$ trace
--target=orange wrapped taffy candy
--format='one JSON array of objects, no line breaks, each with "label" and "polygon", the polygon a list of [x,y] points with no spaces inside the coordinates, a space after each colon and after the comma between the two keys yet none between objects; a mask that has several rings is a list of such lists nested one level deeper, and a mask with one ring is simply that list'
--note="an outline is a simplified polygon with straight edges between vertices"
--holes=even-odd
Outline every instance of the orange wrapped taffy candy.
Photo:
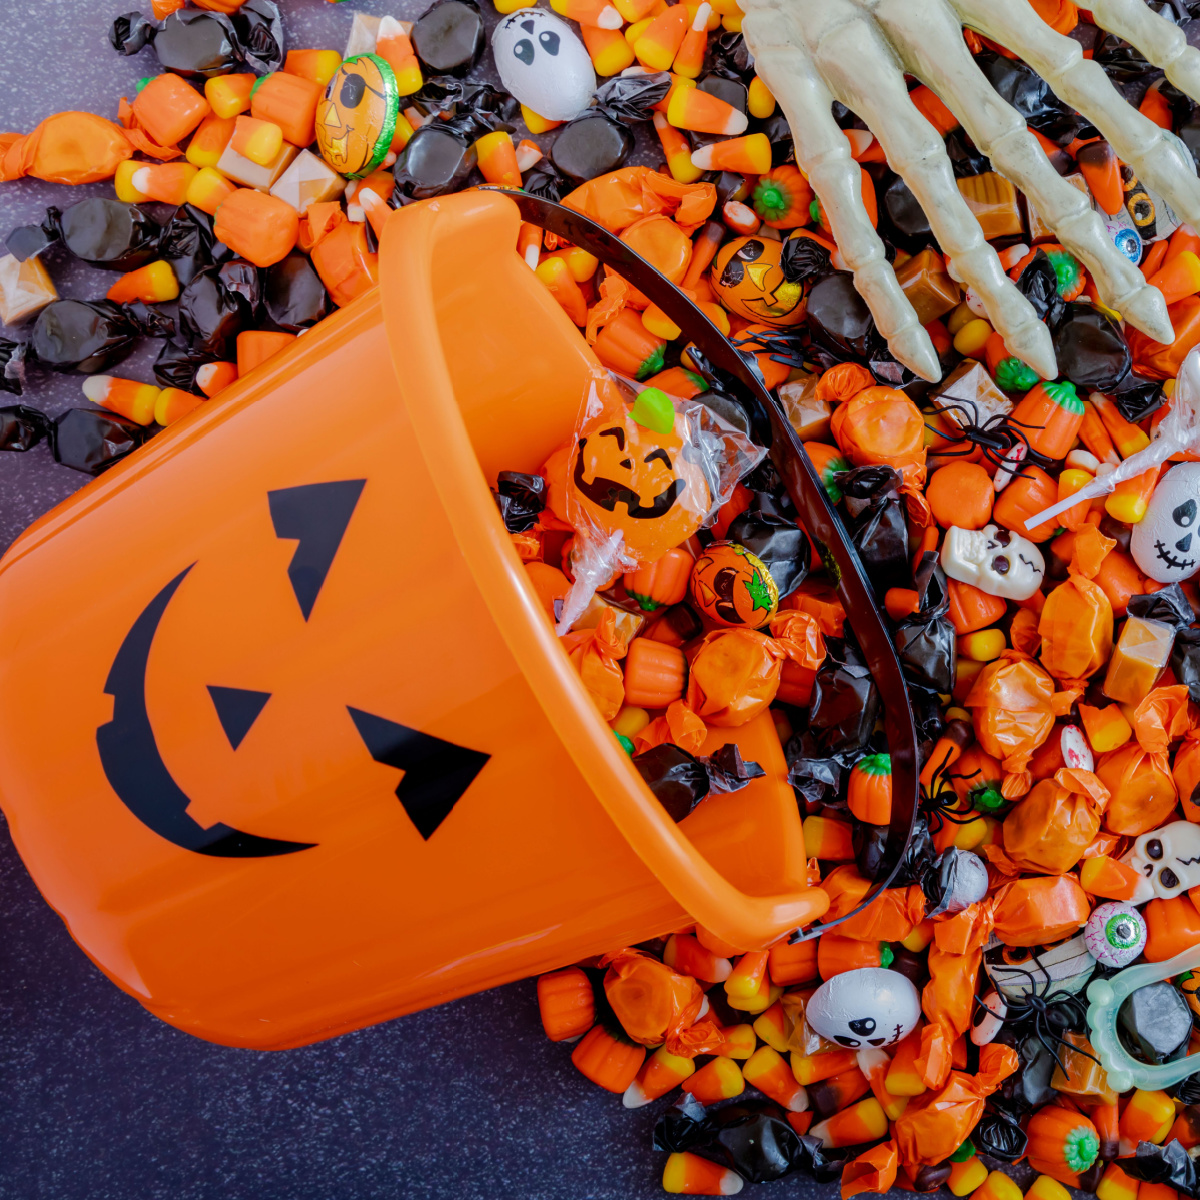
[{"label": "orange wrapped taffy candy", "polygon": [[1172,773],[1185,819],[1195,822],[1200,822],[1200,794],[1196,794],[1200,786],[1200,732],[1193,729],[1186,734],[1186,739],[1176,754],[1172,769]]},{"label": "orange wrapped taffy candy", "polygon": [[703,720],[690,710],[681,699],[670,704],[663,715],[652,721],[633,737],[636,755],[662,744],[669,742],[694,755],[699,754],[707,735],[707,728]]},{"label": "orange wrapped taffy candy", "polygon": [[1061,680],[1084,680],[1106,664],[1111,654],[1113,641],[1113,608],[1108,594],[1094,579],[1116,542],[1102,535],[1095,525],[1086,522],[1070,539],[1069,579],[1051,592],[1042,606],[1038,629],[1041,639],[1041,663],[1050,674]]},{"label": "orange wrapped taffy candy", "polygon": [[624,677],[617,660],[624,657],[627,647],[617,631],[614,611],[606,606],[596,627],[569,632],[561,640],[561,644],[578,672],[603,719],[610,722],[617,715],[624,701]]},{"label": "orange wrapped taffy candy", "polygon": [[[690,263],[692,254],[692,243],[684,231],[668,217],[662,214],[655,214],[636,221],[622,232],[621,239],[676,285],[681,284]],[[650,305],[649,299],[636,288],[629,284],[625,304],[642,311]]]},{"label": "orange wrapped taffy candy", "polygon": [[603,956],[599,965],[609,967],[604,979],[605,995],[625,1031],[632,1040],[647,1046],[658,1046],[669,1037],[677,1037],[693,1025],[702,1005],[703,993],[698,982],[691,977],[677,974],[662,962],[636,949],[625,948]]},{"label": "orange wrapped taffy candy", "polygon": [[45,118],[27,136],[11,133],[0,134],[0,181],[10,181],[29,176],[47,181],[72,185],[101,181],[112,177],[120,163],[132,157],[134,148],[125,132],[116,124],[91,113],[68,111]]},{"label": "orange wrapped taffy candy", "polygon": [[918,488],[924,485],[926,457],[924,417],[909,397],[897,389],[876,385],[862,390],[834,410],[831,427],[835,442],[854,466],[887,465],[901,472],[906,483]]},{"label": "orange wrapped taffy candy", "polygon": [[[838,927],[838,934],[860,941],[895,942],[908,937],[925,916],[925,896],[919,885],[883,890],[866,909]],[[854,864],[843,864],[831,870],[820,885],[830,898],[830,907],[824,920],[835,920],[852,911],[865,897],[872,883],[863,877]]]},{"label": "orange wrapped taffy candy", "polygon": [[992,898],[992,920],[996,936],[1008,946],[1029,946],[1047,944],[1076,933],[1086,922],[1091,910],[1088,897],[1073,874],[1021,879],[1002,886]]},{"label": "orange wrapped taffy candy", "polygon": [[845,1164],[841,1176],[841,1200],[849,1200],[853,1196],[866,1193],[879,1194],[888,1192],[895,1183],[898,1169],[898,1151],[894,1140],[889,1140],[865,1151]]},{"label": "orange wrapped taffy candy", "polygon": [[825,370],[818,380],[815,391],[815,399],[837,403],[850,400],[864,390],[875,385],[874,377],[866,367],[853,363],[842,363]]},{"label": "orange wrapped taffy candy", "polygon": [[660,213],[670,216],[689,235],[712,214],[717,198],[716,187],[710,183],[681,184],[670,177],[643,166],[624,167],[591,180],[564,197],[562,204],[595,220],[617,235],[640,219]]},{"label": "orange wrapped taffy candy", "polygon": [[813,670],[819,668],[825,657],[824,640],[814,618],[809,614],[792,610],[778,615],[769,623],[773,638],[753,630],[731,629],[710,632],[691,657],[686,700],[687,707],[709,725],[729,727],[745,724],[769,706],[777,693],[784,660],[789,660]]},{"label": "orange wrapped taffy candy", "polygon": [[310,205],[300,220],[298,246],[311,256],[313,266],[337,306],[344,306],[378,283],[378,255],[370,250],[364,224],[349,221],[339,202],[319,202]]},{"label": "orange wrapped taffy candy", "polygon": [[1019,870],[1059,874],[1073,868],[1099,832],[1102,814],[1109,799],[1109,789],[1090,771],[1062,767],[1052,778],[1041,780],[1012,810],[1003,822],[1003,852]]},{"label": "orange wrapped taffy candy", "polygon": [[1136,836],[1156,828],[1166,822],[1175,806],[1178,794],[1168,761],[1168,751],[1172,741],[1188,732],[1194,724],[1189,707],[1187,686],[1175,686],[1154,688],[1137,707],[1132,722],[1134,738],[1117,748],[1102,755],[1096,765],[1096,773],[1113,795],[1104,818],[1104,827],[1112,833]]},{"label": "orange wrapped taffy candy", "polygon": [[985,752],[1000,760],[1006,773],[1001,792],[1010,800],[1025,794],[1032,782],[1026,770],[1031,755],[1049,736],[1056,716],[1069,710],[1073,694],[1063,693],[1056,696],[1053,680],[1041,667],[1020,652],[1008,650],[981,671],[963,705],[971,712],[977,739]]},{"label": "orange wrapped taffy candy", "polygon": [[944,1161],[967,1140],[983,1113],[985,1098],[997,1090],[1003,1081],[1019,1069],[1019,1058],[1012,1047],[994,1042],[980,1049],[978,1074],[972,1076],[960,1071],[952,1071],[945,1086],[937,1091],[914,1097],[894,1124],[894,1135],[901,1163],[911,1166],[937,1164]]}]

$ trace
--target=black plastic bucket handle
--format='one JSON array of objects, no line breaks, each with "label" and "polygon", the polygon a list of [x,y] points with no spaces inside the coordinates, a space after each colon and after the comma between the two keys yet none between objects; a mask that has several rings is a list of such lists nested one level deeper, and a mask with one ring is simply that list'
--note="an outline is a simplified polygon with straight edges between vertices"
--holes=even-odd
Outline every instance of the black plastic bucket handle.
[{"label": "black plastic bucket handle", "polygon": [[695,303],[636,252],[597,222],[569,208],[526,193],[500,189],[516,203],[523,219],[583,248],[638,289],[669,318],[715,367],[731,376],[769,415],[773,435],[769,453],[827,570],[835,576],[838,593],[884,705],[884,720],[892,766],[892,797],[891,820],[880,869],[870,890],[855,909],[834,921],[815,924],[792,940],[810,940],[862,911],[893,882],[909,843],[918,811],[918,740],[907,687],[890,633],[840,517],[828,499],[825,489],[784,411],[765,386],[752,353],[739,351]]}]

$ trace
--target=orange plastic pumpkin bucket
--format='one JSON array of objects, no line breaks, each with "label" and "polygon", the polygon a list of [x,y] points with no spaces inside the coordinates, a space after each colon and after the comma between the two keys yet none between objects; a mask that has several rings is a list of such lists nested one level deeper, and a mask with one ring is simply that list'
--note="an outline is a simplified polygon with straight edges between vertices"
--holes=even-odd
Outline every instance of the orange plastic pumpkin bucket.
[{"label": "orange plastic pumpkin bucket", "polygon": [[108,976],[168,1023],[220,1043],[265,1049],[303,1044],[699,921],[730,942],[756,949],[824,913],[825,893],[808,886],[800,817],[770,716],[713,735],[705,753],[733,737],[768,774],[739,793],[712,797],[678,827],[659,806],[596,711],[547,623],[488,491],[499,470],[533,471],[570,433],[595,359],[577,330],[516,252],[519,209],[504,195],[475,191],[405,208],[391,218],[381,245],[381,284],[37,522],[0,562],[0,798],[24,862],[79,944]]}]

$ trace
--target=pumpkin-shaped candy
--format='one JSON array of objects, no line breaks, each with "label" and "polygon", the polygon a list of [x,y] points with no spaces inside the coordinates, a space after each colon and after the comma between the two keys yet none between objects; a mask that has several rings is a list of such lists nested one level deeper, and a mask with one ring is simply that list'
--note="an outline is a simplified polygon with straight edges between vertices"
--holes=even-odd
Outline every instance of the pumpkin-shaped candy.
[{"label": "pumpkin-shaped candy", "polygon": [[723,307],[750,320],[778,327],[796,325],[805,318],[804,285],[786,280],[781,264],[782,242],[758,237],[741,237],[721,248],[714,261],[711,277],[713,289]]},{"label": "pumpkin-shaped candy", "polygon": [[382,58],[372,53],[348,58],[332,77],[316,110],[316,136],[318,149],[327,163],[341,174],[356,178],[365,177],[381,164],[388,151],[395,132],[399,103],[397,82],[391,66]]},{"label": "pumpkin-shaped candy", "polygon": [[764,627],[776,613],[779,600],[778,589],[764,563],[754,554],[737,542],[713,542],[696,562],[692,570],[690,586],[691,599],[696,608],[708,618],[720,625],[753,629]]}]

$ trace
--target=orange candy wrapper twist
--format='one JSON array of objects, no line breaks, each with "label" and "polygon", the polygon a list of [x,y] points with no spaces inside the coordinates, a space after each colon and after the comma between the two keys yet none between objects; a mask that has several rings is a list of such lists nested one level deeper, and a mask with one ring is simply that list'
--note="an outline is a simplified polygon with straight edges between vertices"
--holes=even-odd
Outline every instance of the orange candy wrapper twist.
[{"label": "orange candy wrapper twist", "polygon": [[1105,814],[1105,828],[1113,833],[1135,836],[1158,827],[1169,819],[1178,797],[1167,754],[1171,741],[1190,731],[1196,724],[1186,685],[1154,688],[1136,708],[1132,722],[1134,737],[1123,745],[1100,756],[1095,772],[1114,797]]},{"label": "orange candy wrapper twist", "polygon": [[[908,937],[924,918],[926,903],[922,888],[916,884],[905,887],[884,889],[867,908],[838,927],[838,934],[856,940],[870,942],[897,942]],[[837,920],[853,910],[864,899],[872,884],[861,875],[853,864],[842,864],[828,873],[821,885],[830,898],[830,907],[825,920]]]},{"label": "orange candy wrapper twist", "polygon": [[710,183],[683,184],[643,166],[630,166],[589,181],[563,198],[562,204],[591,218],[617,235],[639,220],[661,213],[673,218],[689,237],[713,213],[717,198],[716,187]]},{"label": "orange candy wrapper twist", "polygon": [[617,661],[625,656],[627,647],[617,631],[614,610],[605,608],[596,627],[572,631],[561,639],[565,651],[581,677],[603,719],[609,721],[616,717],[624,701],[625,691],[623,673]]},{"label": "orange candy wrapper twist", "polygon": [[895,1140],[889,1140],[865,1151],[845,1164],[841,1177],[841,1200],[847,1200],[856,1195],[865,1193],[878,1194],[887,1192],[895,1183],[898,1169],[899,1157]]},{"label": "orange candy wrapper twist", "polygon": [[[698,982],[691,977],[677,974],[663,963],[636,949],[624,948],[602,957],[599,965],[609,967],[604,979],[605,995],[627,1035],[634,1041],[646,1046],[656,1046],[668,1040],[668,1052],[690,1057],[702,1052],[712,1053],[700,1048],[708,1043],[712,1030],[704,1027],[689,1039],[682,1036],[692,1028],[701,1009],[704,995]],[[681,1044],[689,1048],[691,1053],[673,1047]]]},{"label": "orange candy wrapper twist", "polygon": [[943,1163],[967,1139],[983,1114],[985,1099],[999,1088],[1000,1084],[1020,1068],[1016,1050],[1009,1046],[993,1043],[981,1048],[979,1059],[980,1070],[974,1077],[960,1071],[952,1071],[943,1089],[913,1098],[894,1124],[894,1135],[900,1161],[909,1166]]},{"label": "orange candy wrapper twist", "polygon": [[135,147],[124,130],[112,122],[91,113],[68,111],[45,118],[27,136],[11,133],[0,134],[0,181],[6,182],[30,176],[46,181],[71,185],[95,182],[112,178],[120,163],[132,157]]},{"label": "orange candy wrapper twist", "polygon": [[1003,823],[1004,839],[1003,849],[991,845],[984,847],[990,861],[999,866],[1002,856],[1012,865],[1014,875],[1020,871],[1062,873],[1074,867],[1099,832],[1102,815],[1110,797],[1109,789],[1090,771],[1064,768],[1057,771],[1052,779],[1042,779],[1010,812]]},{"label": "orange candy wrapper twist", "polygon": [[839,448],[855,466],[888,465],[902,473],[906,483],[919,488],[925,483],[926,458],[924,417],[916,406],[903,392],[884,386],[877,385],[864,388],[836,408],[832,416],[831,429]]}]

